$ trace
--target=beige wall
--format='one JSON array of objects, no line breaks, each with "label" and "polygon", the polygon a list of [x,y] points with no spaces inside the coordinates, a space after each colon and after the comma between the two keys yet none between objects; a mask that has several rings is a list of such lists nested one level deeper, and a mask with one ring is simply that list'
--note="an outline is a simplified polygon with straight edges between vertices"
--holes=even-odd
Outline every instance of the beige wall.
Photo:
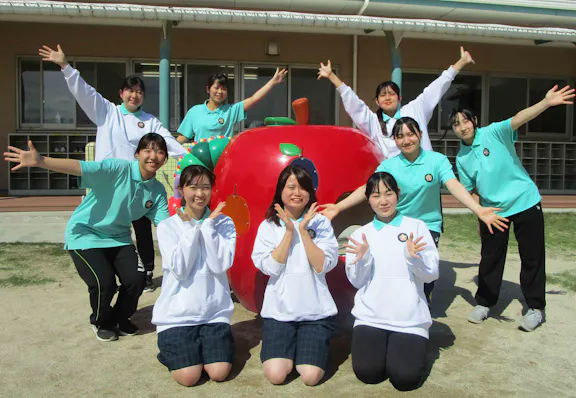
[{"label": "beige wall", "polygon": [[[0,37],[11,39],[4,40],[0,59],[0,143],[6,148],[8,134],[16,131],[17,124],[16,91],[18,79],[16,64],[19,55],[36,55],[38,47],[42,44],[53,46],[61,43],[67,54],[80,57],[159,58],[160,29],[80,25],[67,25],[2,22],[0,26]],[[176,28],[173,32],[172,58],[184,60],[223,60],[245,62],[264,62],[316,64],[329,58],[340,67],[340,78],[352,85],[352,36],[297,34],[271,32],[215,31]],[[510,46],[474,43],[462,43],[473,55],[477,63],[471,67],[470,71],[571,76],[576,75],[576,49],[564,49],[529,46]],[[376,85],[390,77],[390,59],[386,39],[382,37],[359,37],[358,74],[358,93],[362,99],[371,103]],[[460,43],[447,41],[431,41],[404,39],[401,45],[404,69],[430,69],[443,70],[458,59]],[[277,57],[265,56],[264,45],[269,39],[279,43],[281,55]],[[8,175],[6,162],[0,168],[0,192],[8,189]],[[340,120],[341,125],[350,125],[350,120],[341,107]]]}]

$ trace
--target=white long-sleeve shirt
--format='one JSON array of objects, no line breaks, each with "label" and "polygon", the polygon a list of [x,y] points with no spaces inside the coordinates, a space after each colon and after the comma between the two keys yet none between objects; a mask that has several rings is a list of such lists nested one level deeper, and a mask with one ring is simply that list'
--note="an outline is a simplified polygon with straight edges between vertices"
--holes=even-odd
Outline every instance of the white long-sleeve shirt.
[{"label": "white long-sleeve shirt", "polygon": [[177,326],[193,326],[201,324],[222,322],[229,323],[234,309],[226,272],[232,265],[235,253],[236,237],[236,230],[231,218],[221,215],[214,220],[207,218],[208,211],[203,220],[183,222],[177,214],[160,223],[157,230],[158,242],[162,257],[163,280],[161,293],[154,306],[152,321],[157,327],[158,332]]},{"label": "white long-sleeve shirt", "polygon": [[308,321],[322,319],[337,314],[337,308],[326,283],[325,275],[337,265],[338,257],[338,244],[331,223],[325,216],[318,214],[309,222],[308,231],[315,245],[324,252],[325,258],[322,271],[318,274],[309,262],[299,231],[300,220],[293,221],[295,229],[286,263],[282,264],[272,259],[272,253],[278,246],[284,237],[286,229],[284,225],[279,226],[266,220],[260,224],[255,241],[252,256],[253,263],[259,270],[270,277],[266,287],[261,317],[272,318],[281,321]]},{"label": "white long-sleeve shirt", "polygon": [[[399,215],[392,222],[386,224],[376,220],[365,225],[355,231],[351,237],[358,242],[363,242],[362,234],[365,234],[369,245],[369,250],[356,264],[352,264],[356,258],[356,254],[346,253],[346,273],[353,286],[359,289],[355,296],[352,313],[356,319],[354,326],[363,325],[404,333],[416,334],[426,338],[429,336],[428,330],[432,322],[423,287],[424,283],[429,283],[437,279],[439,274],[439,254],[426,224],[419,220]],[[415,259],[408,252],[406,242],[410,236],[412,232],[415,240],[422,235],[426,245],[424,249]]]},{"label": "white long-sleeve shirt", "polygon": [[116,105],[106,99],[91,86],[87,84],[78,71],[68,64],[62,71],[69,89],[90,120],[97,126],[95,149],[95,160],[99,161],[108,158],[116,158],[128,160],[134,160],[137,147],[140,140],[146,133],[156,133],[161,135],[165,138],[169,155],[176,158],[186,153],[185,149],[179,144],[169,131],[165,129],[156,117],[141,110],[133,113],[129,112],[121,105]]},{"label": "white long-sleeve shirt", "polygon": [[[382,129],[377,114],[372,111],[357,95],[350,87],[343,83],[337,90],[340,94],[344,106],[346,111],[359,129],[376,143],[377,143],[386,158],[390,158],[398,155],[400,151],[391,135],[396,119],[392,117],[386,122],[387,136],[382,135]],[[400,108],[400,115],[411,117],[417,121],[420,127],[422,133],[421,146],[424,150],[432,150],[432,147],[428,131],[428,124],[436,108],[442,97],[447,91],[458,72],[451,66],[429,85],[424,90],[417,98]]]}]

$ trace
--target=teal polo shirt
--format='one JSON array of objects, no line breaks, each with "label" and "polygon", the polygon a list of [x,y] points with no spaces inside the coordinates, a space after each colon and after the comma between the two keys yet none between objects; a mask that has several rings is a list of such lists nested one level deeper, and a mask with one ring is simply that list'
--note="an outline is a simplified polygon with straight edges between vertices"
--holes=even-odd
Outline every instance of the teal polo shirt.
[{"label": "teal polo shirt", "polygon": [[517,155],[514,144],[518,137],[517,131],[512,129],[511,119],[500,122],[493,123],[488,126],[477,129],[472,145],[468,146],[463,143],[457,155],[456,162],[460,181],[467,190],[471,191],[475,188],[481,199],[482,206],[502,208],[497,214],[506,217],[517,214],[534,206],[540,202],[541,198],[536,184],[532,181]]},{"label": "teal polo shirt", "polygon": [[400,195],[397,207],[397,211],[403,215],[421,220],[426,223],[429,230],[441,233],[442,229],[441,195],[440,189],[448,180],[456,178],[451,165],[447,157],[439,152],[421,150],[418,157],[414,162],[410,162],[402,153],[395,157],[384,160],[376,170],[376,172],[389,172],[396,180],[400,191]]},{"label": "teal polo shirt", "polygon": [[130,228],[133,220],[137,220],[145,216],[156,224],[169,217],[165,187],[155,178],[143,181],[137,161],[130,161],[118,159],[106,159],[102,161],[80,161],[82,175],[80,179],[82,188],[90,188],[90,191],[72,215],[67,224],[65,235],[65,249],[71,250],[115,247],[128,245],[132,244]]},{"label": "teal polo shirt", "polygon": [[233,133],[234,125],[246,118],[243,101],[231,105],[225,104],[212,111],[206,105],[208,101],[203,104],[200,104],[193,107],[188,111],[177,132],[191,139],[197,141],[219,135],[231,137]]}]

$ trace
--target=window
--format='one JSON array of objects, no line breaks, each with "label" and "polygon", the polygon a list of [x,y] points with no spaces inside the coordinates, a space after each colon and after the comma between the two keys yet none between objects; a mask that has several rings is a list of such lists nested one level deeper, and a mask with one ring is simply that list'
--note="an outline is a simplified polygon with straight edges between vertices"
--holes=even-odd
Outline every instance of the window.
[{"label": "window", "polygon": [[[20,59],[20,125],[24,127],[32,127],[72,129],[79,127],[95,127],[78,105],[69,90],[59,66],[52,63],[36,60]],[[126,63],[120,62],[97,62],[75,61],[71,60],[71,65],[79,70],[83,78],[106,98],[119,104],[118,90],[126,72]]]},{"label": "window", "polygon": [[[499,122],[507,119],[526,107],[528,94],[527,90],[528,84],[528,80],[524,78],[513,78],[491,77],[489,87],[489,122]],[[519,135],[525,135],[527,131],[525,125],[519,129]]]},{"label": "window", "polygon": [[[304,97],[308,99],[310,110],[310,124],[321,125],[332,125],[336,124],[336,109],[335,105],[336,99],[336,93],[333,84],[327,79],[323,79],[317,80],[318,72],[317,68],[312,69],[298,68],[295,67],[290,70],[291,101]],[[291,117],[295,119],[294,111],[291,108]]]},{"label": "window", "polygon": [[[245,127],[250,128],[259,127],[264,125],[264,120],[266,117],[279,116],[287,116],[288,104],[288,93],[287,84],[282,84],[274,87],[267,96],[265,100],[261,101],[252,107],[247,113],[247,117],[245,121]],[[276,66],[245,66],[243,70],[244,98],[249,98],[273,77],[276,70]]]},{"label": "window", "polygon": [[[145,101],[143,105],[143,110],[159,118],[160,100],[160,95],[159,90],[160,86],[159,63],[152,63],[136,62],[134,65],[134,70],[136,74],[141,76],[146,86]],[[170,131],[176,131],[183,119],[184,107],[183,95],[184,91],[183,66],[180,64],[170,64]]]}]

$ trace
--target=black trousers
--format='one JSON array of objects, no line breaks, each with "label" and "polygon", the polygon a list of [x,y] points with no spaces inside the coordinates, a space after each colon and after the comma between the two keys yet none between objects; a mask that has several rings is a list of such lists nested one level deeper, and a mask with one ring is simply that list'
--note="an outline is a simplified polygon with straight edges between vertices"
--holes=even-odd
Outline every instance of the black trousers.
[{"label": "black trousers", "polygon": [[[432,293],[434,289],[435,285],[435,281],[432,281],[432,282],[424,284],[424,292],[428,302],[429,307],[430,306],[432,297]],[[439,240],[441,236],[440,232],[430,231],[432,237],[436,246],[437,249],[439,245]]]},{"label": "black trousers", "polygon": [[[517,240],[521,262],[520,285],[527,304],[529,308],[543,310],[546,304],[545,299],[545,286],[546,282],[545,263],[544,219],[540,203],[535,206],[517,214],[507,217],[514,226],[514,232]],[[482,246],[481,253],[481,261],[479,266],[478,289],[475,297],[478,304],[489,308],[497,303],[502,281],[509,239],[509,230],[507,229],[503,232],[493,228],[494,234],[490,234],[485,224],[480,222],[480,230]]]},{"label": "black trousers", "polygon": [[368,384],[377,384],[389,378],[392,385],[397,389],[403,391],[414,390],[420,385],[426,363],[426,351],[427,339],[418,335],[390,331],[362,325],[353,328],[352,345],[352,364],[354,372],[359,380]]},{"label": "black trousers", "polygon": [[[139,298],[143,291],[145,283],[145,273],[138,270],[138,259],[134,245],[117,247],[77,250],[70,250],[69,252],[80,276],[87,285],[89,294],[92,311],[90,318],[91,323],[103,329],[113,329],[118,321],[128,319],[136,311]],[[116,302],[112,309],[111,302],[117,290],[116,281],[117,275],[121,284]]]},{"label": "black trousers", "polygon": [[146,271],[154,271],[154,260],[155,256],[151,222],[147,217],[143,217],[132,222],[136,237],[136,242],[138,253]]}]

